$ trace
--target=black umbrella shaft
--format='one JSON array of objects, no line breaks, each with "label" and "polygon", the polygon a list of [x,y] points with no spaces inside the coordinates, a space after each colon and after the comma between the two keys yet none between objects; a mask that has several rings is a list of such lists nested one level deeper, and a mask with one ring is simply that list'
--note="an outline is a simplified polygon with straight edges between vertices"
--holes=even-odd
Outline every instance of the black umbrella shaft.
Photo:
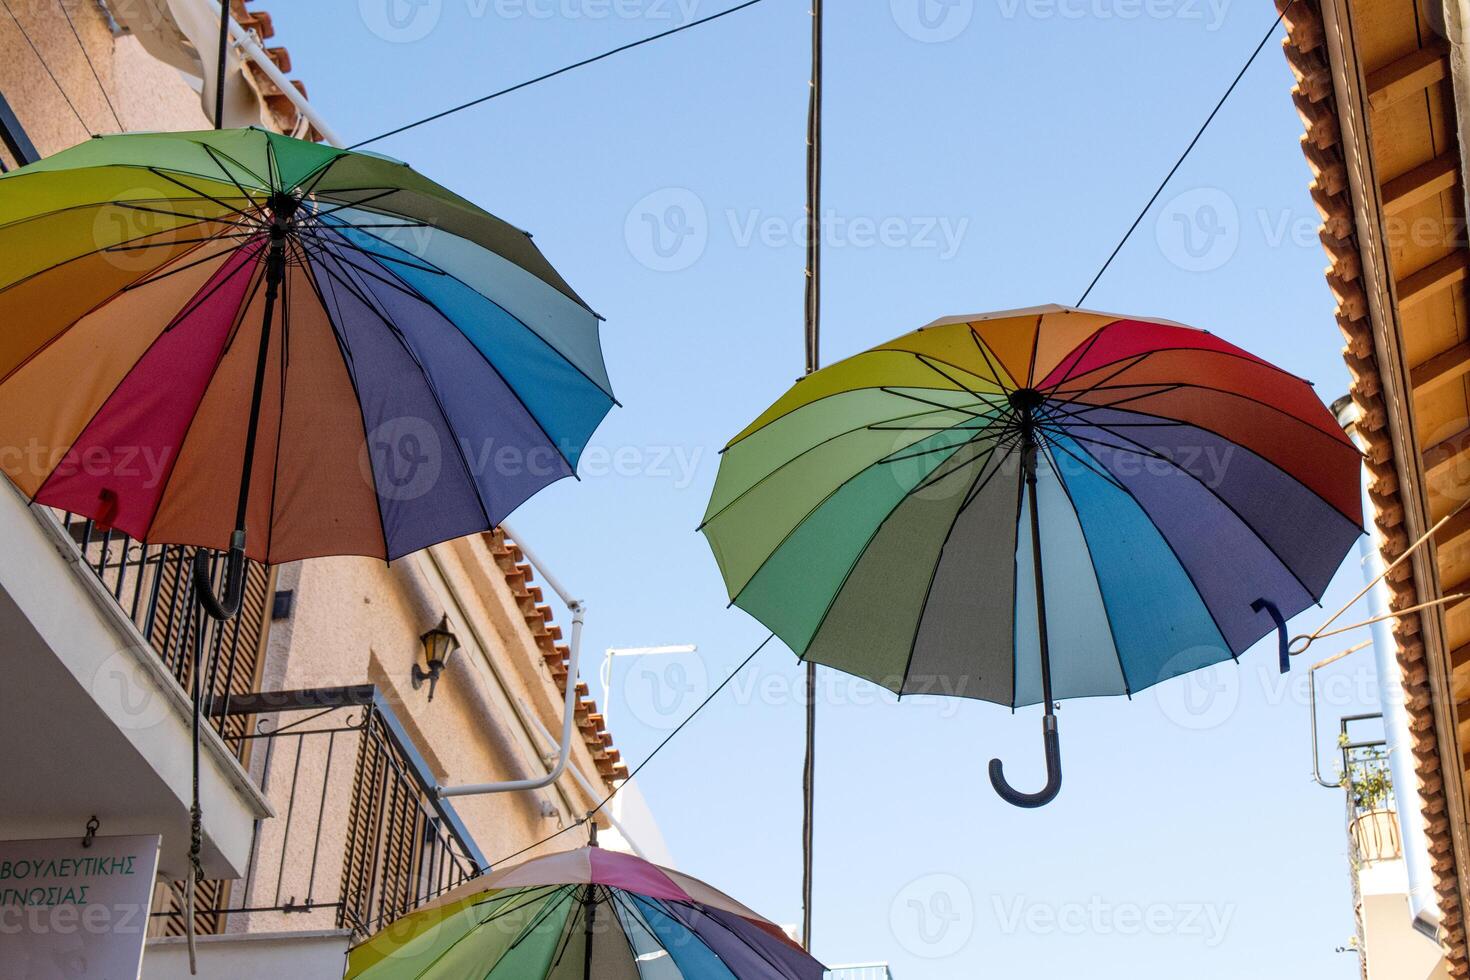
[{"label": "black umbrella shaft", "polygon": [[285,253],[284,237],[273,237],[266,264],[266,285],[264,314],[251,405],[247,430],[241,483],[237,506],[236,531],[244,531],[259,423],[274,311],[281,283],[284,277]]},{"label": "black umbrella shaft", "polygon": [[1042,692],[1045,714],[1052,715],[1053,703],[1043,565],[1040,535],[1039,504],[1036,475],[1038,450],[1030,410],[1027,410],[1022,421],[1022,447],[1026,486],[1029,497],[1029,513],[1035,595],[1038,625]]},{"label": "black umbrella shaft", "polygon": [[594,896],[594,885],[589,883],[584,901],[585,905],[585,955],[583,976],[585,980],[591,980],[592,973],[593,947],[596,910],[596,904]]}]

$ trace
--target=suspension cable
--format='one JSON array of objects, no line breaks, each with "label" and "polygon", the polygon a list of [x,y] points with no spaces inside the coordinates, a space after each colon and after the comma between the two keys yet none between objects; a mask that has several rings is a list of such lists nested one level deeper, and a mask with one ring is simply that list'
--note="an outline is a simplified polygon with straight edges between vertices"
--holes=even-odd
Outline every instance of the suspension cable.
[{"label": "suspension cable", "polygon": [[712,22],[755,5],[763,0],[746,0],[738,5],[689,22],[663,32],[631,42],[574,63],[433,114],[353,144],[346,149],[353,150],[418,127],[470,108],[630,50]]},{"label": "suspension cable", "polygon": [[1288,0],[1260,41],[1186,147],[1117,244],[1082,294],[1075,306],[1082,306],[1090,294],[1194,148],[1272,36],[1296,0]]},{"label": "suspension cable", "polygon": [[774,638],[776,634],[770,633],[710,692],[711,693],[680,722],[625,779],[584,816],[540,840],[490,863],[489,868],[501,865],[556,839],[584,825],[603,809],[706,707],[739,675]]},{"label": "suspension cable", "polygon": [[47,63],[29,34],[16,16],[6,0],[0,0],[0,5],[12,21],[73,114],[86,134],[91,135],[92,131]]},{"label": "suspension cable", "polygon": [[55,0],[56,4],[66,21],[72,35],[76,41],[83,57],[87,64],[111,115],[120,132],[125,128],[90,55],[66,8],[64,0]]}]

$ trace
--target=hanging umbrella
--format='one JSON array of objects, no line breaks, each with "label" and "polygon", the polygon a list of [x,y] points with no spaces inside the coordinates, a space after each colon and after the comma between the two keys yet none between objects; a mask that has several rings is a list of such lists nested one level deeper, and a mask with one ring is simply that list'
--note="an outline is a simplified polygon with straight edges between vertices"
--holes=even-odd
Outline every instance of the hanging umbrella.
[{"label": "hanging umbrella", "polygon": [[459,980],[541,980],[820,980],[825,968],[788,939],[781,929],[712,887],[690,877],[630,856],[594,846],[525,861],[471,881],[394,923],[350,952],[347,977],[365,980]]},{"label": "hanging umbrella", "polygon": [[440,541],[491,528],[541,487],[573,474],[586,441],[614,402],[600,348],[598,319],[521,232],[393,159],[247,130],[102,136],[0,178],[0,444],[6,448],[0,467],[33,500],[90,517],[139,539],[230,551],[226,598],[204,597],[215,615],[238,606],[244,557],[270,563],[341,553],[392,559]]},{"label": "hanging umbrella", "polygon": [[1017,707],[1041,702],[1048,781],[1039,794],[1016,793],[994,759],[989,771],[997,792],[1014,805],[1040,807],[1055,797],[1061,781],[1055,702],[1060,699],[1138,692],[1171,677],[1238,656],[1284,619],[1317,602],[1360,531],[1359,455],[1309,384],[1203,331],[1171,323],[1051,307],[940,321],[805,377],[727,445],[703,526],[733,601],[779,635],[800,657],[869,679],[899,694],[949,694]]},{"label": "hanging umbrella", "polygon": [[[232,619],[241,605],[246,557],[272,564],[325,555],[364,555],[389,560],[441,541],[492,528],[538,489],[573,473],[587,440],[614,403],[600,348],[598,319],[521,232],[395,160],[250,129],[99,137],[0,178],[0,468],[33,501],[80,514],[142,541],[196,546],[193,597],[214,619]],[[194,791],[188,907],[200,869],[198,773],[203,627],[194,629]],[[207,550],[228,551],[222,598],[215,596]]]}]

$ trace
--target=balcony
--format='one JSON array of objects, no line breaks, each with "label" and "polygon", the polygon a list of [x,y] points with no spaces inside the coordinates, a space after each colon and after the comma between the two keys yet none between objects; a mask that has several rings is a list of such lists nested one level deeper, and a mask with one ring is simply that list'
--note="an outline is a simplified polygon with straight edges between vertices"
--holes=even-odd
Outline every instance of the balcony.
[{"label": "balcony", "polygon": [[[351,687],[235,696],[212,706],[211,713],[223,729],[239,729],[241,720],[255,718],[248,731],[227,735],[269,796],[278,816],[257,826],[250,865],[242,881],[208,881],[196,911],[196,931],[202,934],[346,931],[357,941],[484,869],[488,863],[451,804],[434,796],[435,779],[382,694],[370,684]],[[182,935],[185,927],[181,881],[159,886],[151,931],[154,936]]]},{"label": "balcony", "polygon": [[[0,753],[0,776],[16,799],[26,799],[29,806],[0,813],[0,839],[73,836],[95,814],[102,835],[162,834],[161,870],[180,876],[188,866],[191,702],[180,679],[188,664],[182,640],[172,640],[173,662],[160,655],[141,618],[152,594],[167,592],[155,559],[147,586],[135,590],[134,562],[141,550],[101,539],[43,509],[33,507],[8,483],[0,498],[0,635],[6,638],[7,681],[0,689],[0,741],[26,750]],[[223,878],[243,873],[249,861],[251,833],[256,822],[271,815],[270,806],[227,743],[212,729],[201,740],[200,790],[204,814],[203,858],[207,873]],[[223,637],[210,641],[216,651],[211,670],[226,676],[231,647]]]}]

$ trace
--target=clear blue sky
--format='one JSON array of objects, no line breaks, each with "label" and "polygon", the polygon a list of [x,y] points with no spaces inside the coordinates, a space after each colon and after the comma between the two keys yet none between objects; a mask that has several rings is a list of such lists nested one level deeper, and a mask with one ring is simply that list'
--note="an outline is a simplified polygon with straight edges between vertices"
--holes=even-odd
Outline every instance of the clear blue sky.
[{"label": "clear blue sky", "polygon": [[[802,213],[808,2],[769,0],[753,9],[376,145],[523,227],[607,321],[604,341],[623,408],[599,430],[583,482],[560,484],[521,510],[514,522],[591,605],[586,647],[696,641],[698,658],[618,667],[611,711],[617,743],[634,763],[765,634],[725,597],[698,525],[723,442],[801,373]],[[984,763],[999,753],[1022,786],[1041,781],[1037,717],[984,704],[904,702],[838,678],[822,695],[815,949],[827,961],[891,960],[897,980],[987,976],[1352,978],[1357,959],[1335,951],[1353,932],[1341,794],[1312,785],[1302,671],[1284,682],[1273,673],[1274,651],[1263,644],[1234,667],[1137,697],[1066,704],[1061,717],[1067,782],[1059,802],[1040,812],[1013,811],[990,792]],[[840,221],[825,256],[824,355],[830,361],[948,314],[1074,300],[1271,21],[1271,4],[1200,0],[948,0],[898,0],[828,5],[826,203]],[[1174,318],[1208,328],[1315,381],[1328,401],[1346,388],[1286,66],[1274,40],[1088,303],[1097,309]],[[712,0],[416,0],[271,3],[279,35],[317,106],[353,140],[682,21],[720,9]],[[801,714],[794,657],[775,644],[655,762],[640,781],[681,864],[783,923],[799,919]],[[1374,699],[1367,655],[1334,668],[1328,720]],[[1359,573],[1350,559],[1328,599],[1350,595]]]}]

